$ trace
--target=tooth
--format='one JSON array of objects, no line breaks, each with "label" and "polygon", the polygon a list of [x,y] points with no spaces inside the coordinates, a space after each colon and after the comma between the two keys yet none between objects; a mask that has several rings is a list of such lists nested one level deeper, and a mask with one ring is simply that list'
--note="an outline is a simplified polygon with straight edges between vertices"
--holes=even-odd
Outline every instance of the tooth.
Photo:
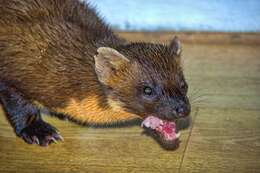
[{"label": "tooth", "polygon": [[181,132],[179,132],[176,134],[176,138],[179,138],[181,136]]}]

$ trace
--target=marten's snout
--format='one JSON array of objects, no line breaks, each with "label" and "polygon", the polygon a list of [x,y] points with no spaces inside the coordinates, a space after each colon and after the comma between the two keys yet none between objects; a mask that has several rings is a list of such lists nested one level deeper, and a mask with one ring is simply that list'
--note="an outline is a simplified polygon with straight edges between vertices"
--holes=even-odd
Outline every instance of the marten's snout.
[{"label": "marten's snout", "polygon": [[179,104],[178,102],[176,107],[175,105],[175,109],[177,118],[180,118],[188,116],[190,113],[190,106],[189,102],[180,101]]},{"label": "marten's snout", "polygon": [[167,102],[163,102],[158,108],[158,114],[161,115],[162,118],[173,120],[180,118],[182,118],[187,117],[190,113],[190,104],[188,100],[188,99],[183,100],[177,99],[171,99],[171,100]]}]

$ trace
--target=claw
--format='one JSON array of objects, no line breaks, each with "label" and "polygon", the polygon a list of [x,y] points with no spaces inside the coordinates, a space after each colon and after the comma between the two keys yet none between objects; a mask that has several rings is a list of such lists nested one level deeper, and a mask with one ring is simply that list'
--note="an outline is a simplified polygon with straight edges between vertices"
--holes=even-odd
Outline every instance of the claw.
[{"label": "claw", "polygon": [[63,139],[56,128],[41,120],[39,120],[33,122],[22,130],[21,135],[21,136],[24,140],[26,142],[30,144],[36,144],[41,146],[45,146],[45,147],[52,143],[58,143],[59,140],[63,141]]},{"label": "claw", "polygon": [[32,137],[34,144],[35,142],[38,146],[40,143],[38,137],[34,136]]},{"label": "claw", "polygon": [[58,133],[54,135],[54,137],[57,141],[58,140],[64,141],[64,138]]},{"label": "claw", "polygon": [[33,140],[27,135],[26,134],[22,134],[22,138],[25,139],[23,140],[29,144],[33,144]]},{"label": "claw", "polygon": [[58,143],[56,139],[53,137],[51,137],[50,141],[52,141],[57,144]]},{"label": "claw", "polygon": [[60,134],[59,136],[60,140],[63,141],[64,141],[64,139]]}]

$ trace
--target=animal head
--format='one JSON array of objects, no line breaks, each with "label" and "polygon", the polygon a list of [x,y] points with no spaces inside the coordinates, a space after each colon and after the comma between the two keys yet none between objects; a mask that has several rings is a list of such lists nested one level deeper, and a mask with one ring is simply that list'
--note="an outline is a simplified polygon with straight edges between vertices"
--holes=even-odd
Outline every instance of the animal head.
[{"label": "animal head", "polygon": [[145,43],[132,43],[114,48],[106,47],[102,47],[98,48],[95,58],[95,69],[99,80],[106,89],[105,89],[109,102],[112,108],[119,109],[133,113],[143,118],[151,115],[159,117],[160,119],[173,120],[173,121],[181,117],[189,116],[190,110],[190,104],[187,96],[188,86],[184,77],[181,59],[181,45],[178,39],[175,37],[168,45]]}]

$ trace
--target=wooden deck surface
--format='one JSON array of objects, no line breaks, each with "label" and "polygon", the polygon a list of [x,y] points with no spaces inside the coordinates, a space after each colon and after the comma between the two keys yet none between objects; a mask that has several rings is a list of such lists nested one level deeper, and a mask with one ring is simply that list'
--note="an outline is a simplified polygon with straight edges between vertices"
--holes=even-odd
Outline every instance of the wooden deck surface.
[{"label": "wooden deck surface", "polygon": [[[0,172],[38,173],[42,172],[65,173],[80,172],[84,173],[129,172],[147,172],[180,173],[184,172],[213,173],[235,172],[240,173],[255,173],[260,172],[260,44],[217,44],[198,43],[194,42],[184,44],[183,56],[186,76],[190,86],[190,95],[193,101],[192,114],[193,122],[190,128],[182,132],[180,149],[173,151],[165,151],[151,138],[141,134],[142,130],[139,126],[120,128],[96,129],[79,126],[75,124],[48,117],[44,118],[60,130],[65,140],[63,143],[52,145],[46,148],[25,144],[22,140],[17,138],[8,124],[0,108]],[[155,42],[160,40],[159,36],[154,37],[150,36],[149,39]]]}]

